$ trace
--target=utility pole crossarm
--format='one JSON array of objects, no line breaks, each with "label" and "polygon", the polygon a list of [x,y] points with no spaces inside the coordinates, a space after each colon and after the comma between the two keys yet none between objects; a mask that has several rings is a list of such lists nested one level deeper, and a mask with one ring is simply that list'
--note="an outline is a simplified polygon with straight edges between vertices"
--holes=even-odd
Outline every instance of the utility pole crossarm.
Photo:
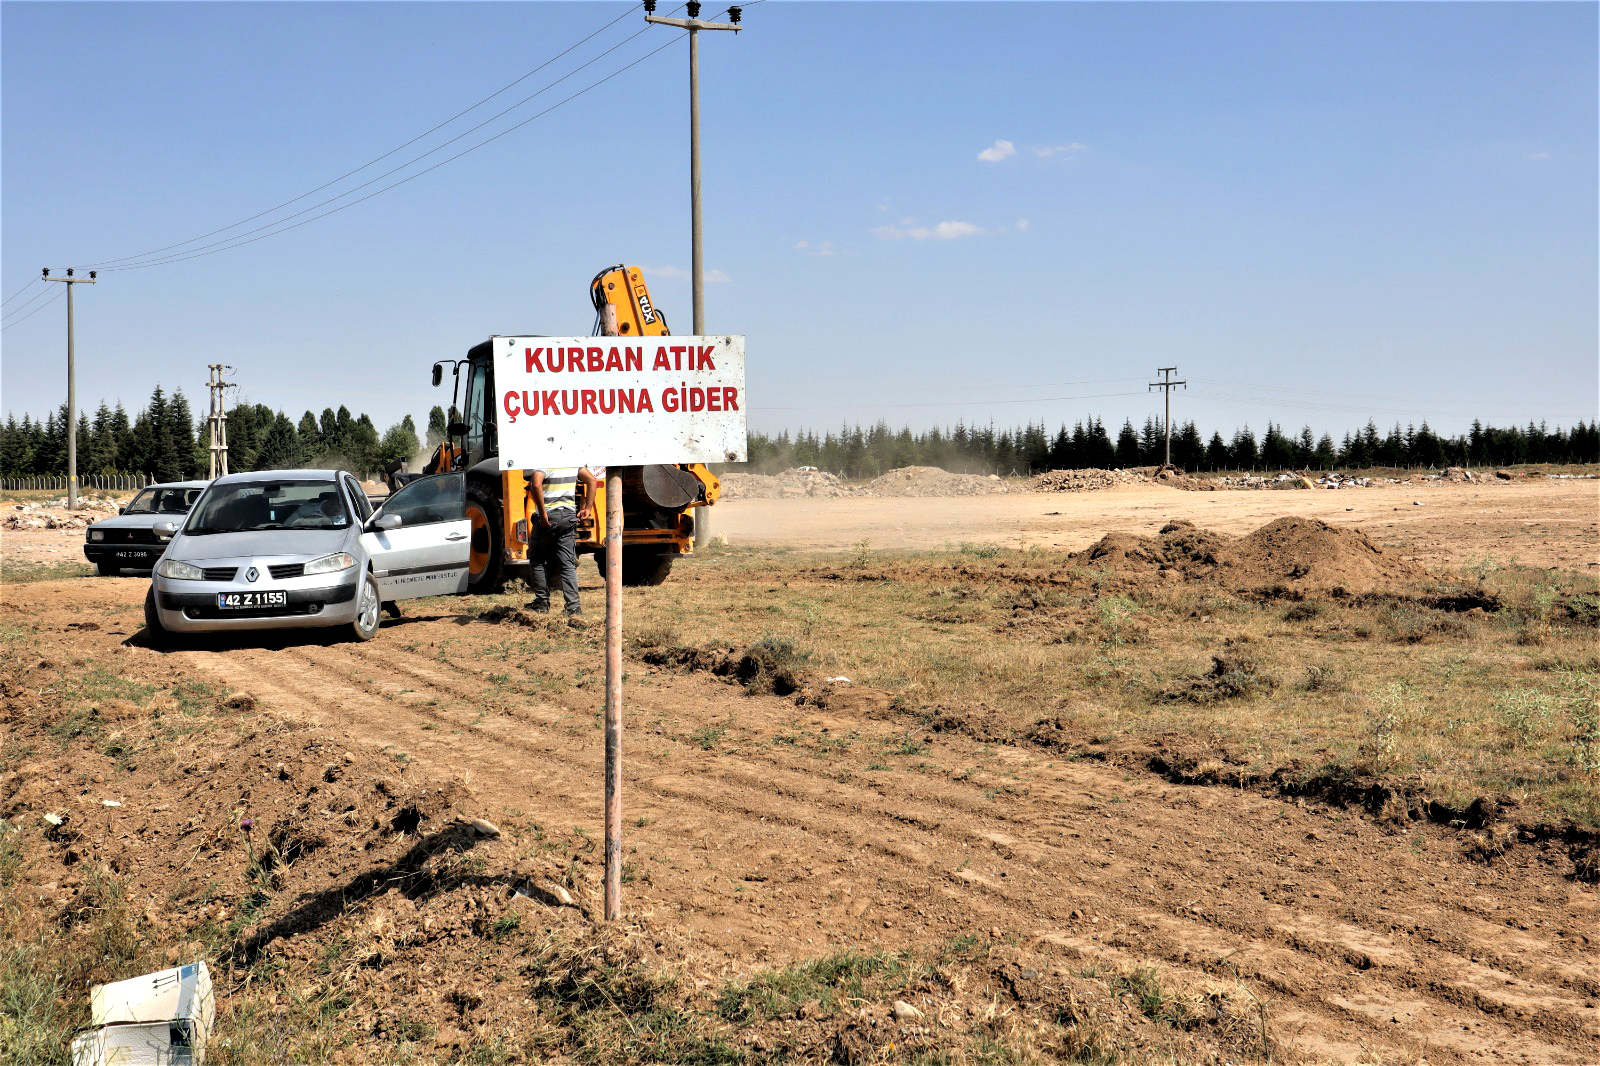
[{"label": "utility pole crossarm", "polygon": [[668,25],[690,30],[730,30],[738,33],[742,28],[740,24],[709,22],[696,19],[680,19],[651,15],[646,15],[646,21],[650,23]]}]

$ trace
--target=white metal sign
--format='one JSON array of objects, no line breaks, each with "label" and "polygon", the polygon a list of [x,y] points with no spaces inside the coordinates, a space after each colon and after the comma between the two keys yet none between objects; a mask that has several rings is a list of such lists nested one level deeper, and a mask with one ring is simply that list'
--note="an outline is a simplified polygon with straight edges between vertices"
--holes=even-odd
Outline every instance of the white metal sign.
[{"label": "white metal sign", "polygon": [[622,338],[621,337],[502,337],[493,339],[499,457],[504,469],[597,464],[712,463],[745,461],[747,447],[743,336]]}]

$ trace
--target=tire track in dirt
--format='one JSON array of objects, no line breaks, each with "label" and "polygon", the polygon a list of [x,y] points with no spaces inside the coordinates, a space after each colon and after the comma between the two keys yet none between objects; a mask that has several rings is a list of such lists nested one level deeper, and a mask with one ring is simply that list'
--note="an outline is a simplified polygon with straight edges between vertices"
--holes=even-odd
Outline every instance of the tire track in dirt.
[{"label": "tire track in dirt", "polygon": [[[823,760],[773,740],[798,724],[793,703],[744,697],[721,682],[656,674],[643,667],[650,684],[630,690],[632,719],[659,725],[629,733],[629,804],[660,820],[628,834],[629,853],[648,863],[646,880],[628,890],[638,905],[671,910],[705,940],[748,965],[752,943],[778,963],[849,942],[926,943],[930,930],[954,935],[991,925],[1086,960],[1161,961],[1188,972],[1241,975],[1276,991],[1275,1026],[1301,1026],[1307,1050],[1430,1047],[1462,1060],[1584,1062],[1597,1060],[1595,1028],[1582,1022],[1576,1000],[1595,989],[1591,926],[1555,880],[1518,919],[1527,930],[1508,937],[1500,916],[1530,900],[1501,897],[1523,873],[1512,869],[1501,886],[1486,868],[1408,854],[1369,825],[1355,824],[1353,844],[1327,838],[1329,814],[1258,797],[1182,787],[1096,765],[1065,763],[1022,749],[999,749],[966,781],[897,769],[872,782],[860,751]],[[323,724],[374,745],[395,744],[444,770],[474,779],[484,798],[528,806],[552,825],[598,821],[598,734],[590,728],[598,693],[574,691],[487,711],[479,706],[487,670],[396,653],[391,640],[368,644],[174,653],[176,663],[253,693],[277,716]],[[687,713],[695,723],[727,719],[756,739],[737,753],[709,756],[658,723]],[[469,648],[486,640],[443,620],[425,620],[418,632]],[[980,746],[940,737],[934,758],[960,766],[976,761]],[[904,731],[894,725],[834,718],[833,729],[855,728],[871,743]],[[1386,876],[1342,877],[1345,862],[1362,869],[1360,850],[1382,853]],[[1009,783],[1017,794],[979,799],[985,786]],[[856,775],[846,788],[827,774],[842,762]],[[725,887],[751,866],[763,866],[737,893]],[[107,647],[138,625],[105,630]],[[1435,866],[1452,870],[1456,884],[1440,885]],[[1022,866],[1040,893],[1018,889]],[[1461,891],[1465,877],[1485,881],[1481,890]],[[1275,835],[1257,823],[1288,820]],[[895,930],[874,928],[887,913]]]},{"label": "tire track in dirt", "polygon": [[[651,868],[666,893],[635,891],[640,900],[674,908],[706,939],[772,938],[770,912],[778,908],[817,912],[819,929],[843,924],[862,940],[883,939],[868,919],[890,913],[901,930],[927,923],[953,935],[987,923],[1010,927],[1081,958],[1161,959],[1180,971],[1226,973],[1222,960],[1248,960],[1247,975],[1289,998],[1287,1015],[1318,1034],[1363,1029],[1396,1048],[1385,1027],[1404,1026],[1400,1049],[1422,1042],[1460,1057],[1533,1062],[1587,1062],[1583,1049],[1596,1036],[1570,986],[1589,981],[1580,958],[1547,970],[1555,981],[1517,975],[1417,942],[1463,917],[1450,911],[1432,914],[1404,937],[1290,907],[1256,905],[1257,914],[1196,915],[1162,894],[1205,883],[1217,856],[1205,846],[1223,803],[1205,803],[1181,813],[1164,802],[1174,789],[1080,764],[1045,769],[1025,752],[1006,756],[1034,776],[1027,798],[1009,797],[1003,807],[947,780],[898,770],[890,783],[844,785],[824,776],[815,758],[776,745],[708,759],[681,737],[639,731],[630,735],[629,762],[645,770],[628,782],[630,801],[664,812],[655,834],[630,831],[632,854],[659,849],[665,836],[713,825],[736,846],[689,845],[667,853],[668,863],[718,850],[765,867],[728,894],[707,884],[734,871],[703,854],[700,869]],[[573,729],[574,709],[539,704],[481,714],[471,701],[482,689],[481,677],[454,663],[434,665],[365,645],[245,652],[196,664],[234,683],[242,673],[266,705],[278,713],[321,707],[312,717],[376,744],[396,743],[460,772],[462,745],[427,735],[427,723],[471,736],[473,777],[492,770],[496,792],[542,803],[563,817],[596,802],[593,739]],[[735,696],[718,681],[666,678],[667,687],[734,699],[775,731],[793,725],[793,704]],[[1249,858],[1237,847],[1225,858],[1235,880],[1260,887],[1283,873],[1270,854]],[[816,898],[815,873],[830,855],[856,857],[826,886],[853,888],[841,903]],[[1133,855],[1090,861],[1075,852],[1093,815],[1107,820],[1095,842]],[[1282,812],[1284,804],[1243,796],[1224,814],[1243,823]],[[1144,824],[1131,833],[1099,799],[1113,794],[1143,809]],[[1069,935],[1073,910],[1114,920],[1116,931]],[[1530,1039],[1521,1020],[1573,1035],[1573,1047]],[[881,892],[858,893],[863,854]],[[520,784],[540,759],[537,794]],[[1488,946],[1476,938],[1461,941],[1463,953],[1480,953]],[[1039,884],[1070,885],[1069,893],[1039,895]],[[690,772],[659,773],[682,764],[688,751]],[[422,687],[413,697],[393,676]],[[932,915],[935,897],[955,906]]]},{"label": "tire track in dirt", "polygon": [[[1381,996],[1373,986],[1380,973],[1369,974],[1362,982],[1362,1000],[1341,995],[1330,998],[1326,1005],[1351,1013],[1350,1003],[1401,1001],[1401,988],[1439,993],[1444,1002],[1430,1002],[1426,1013],[1434,1045],[1444,1044],[1464,1053],[1492,1049],[1502,1061],[1544,1061],[1586,1061],[1554,1045],[1531,1042],[1519,1030],[1490,1024],[1447,1010],[1445,1002],[1515,1018],[1521,1012],[1533,1007],[1546,1025],[1582,1034],[1581,1001],[1568,996],[1559,1011],[1548,1007],[1550,998],[1529,984],[1460,959],[1434,959],[1427,970],[1392,964],[1380,976],[1395,986]],[[1213,960],[1245,956],[1275,960],[1275,965],[1256,965],[1252,972],[1283,992],[1296,995],[1308,977],[1341,990],[1350,983],[1340,975],[1352,966],[1371,971],[1373,956],[1398,964],[1408,953],[1378,933],[1326,918],[1312,923],[1280,907],[1277,921],[1248,926],[1237,922],[1223,928],[1232,939],[1210,938]],[[1057,848],[1045,845],[1036,850],[1043,859],[1024,883],[977,871],[942,872],[926,859],[932,848],[879,848],[919,869],[900,871],[899,882],[911,877],[946,876],[965,885],[970,906],[973,889],[996,898],[996,904],[981,908],[990,914],[1011,915],[1032,912],[1036,921],[1061,920],[1065,915],[1041,910],[1031,899],[1031,885],[1065,876],[1067,863]],[[720,776],[719,811],[731,804],[735,812],[768,825],[796,827],[827,836],[844,849],[864,845],[850,830],[815,818],[815,809],[789,817],[759,792],[741,794],[746,782]],[[1194,961],[1188,949],[1174,953],[1166,945],[1194,943],[1193,926],[1163,917],[1159,911],[1137,911],[1118,920],[1160,929],[1167,936],[1133,941],[1142,954],[1184,966]],[[1070,899],[1086,909],[1116,913],[1129,907],[1126,870],[1111,869],[1110,875],[1078,872]],[[1472,991],[1427,977],[1434,969],[1445,972],[1457,966],[1481,978]],[[1486,991],[1497,983],[1523,986],[1508,996]],[[884,830],[897,818],[883,811],[874,812]],[[967,842],[975,844],[992,839],[993,834],[975,834]],[[1451,1031],[1458,1024],[1462,1032],[1477,1030],[1465,1041]],[[1198,968],[1216,972],[1215,964]],[[791,789],[779,794],[796,797]]]}]

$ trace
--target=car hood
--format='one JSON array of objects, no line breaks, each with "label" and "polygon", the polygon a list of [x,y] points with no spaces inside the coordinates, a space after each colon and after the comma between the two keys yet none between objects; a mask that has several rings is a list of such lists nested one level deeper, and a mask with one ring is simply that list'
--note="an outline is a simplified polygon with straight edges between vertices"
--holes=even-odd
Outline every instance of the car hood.
[{"label": "car hood", "polygon": [[176,514],[139,513],[130,515],[120,515],[108,518],[92,523],[89,528],[102,530],[111,529],[149,529],[156,523],[162,521],[172,521],[180,524],[187,519],[185,514]]},{"label": "car hood", "polygon": [[192,536],[179,535],[167,552],[168,558],[190,561],[231,559],[316,557],[343,550],[351,550],[356,540],[355,530],[348,528],[328,530],[269,530],[208,534]]}]

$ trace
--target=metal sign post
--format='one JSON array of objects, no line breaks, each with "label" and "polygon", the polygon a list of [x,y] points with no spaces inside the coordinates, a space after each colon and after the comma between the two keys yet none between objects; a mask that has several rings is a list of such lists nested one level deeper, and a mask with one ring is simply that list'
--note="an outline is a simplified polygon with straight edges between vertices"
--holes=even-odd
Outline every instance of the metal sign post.
[{"label": "metal sign post", "polygon": [[623,338],[605,335],[596,337],[494,337],[494,404],[502,470],[584,465],[603,459],[606,465],[605,616],[604,919],[610,921],[621,916],[622,580],[624,517],[621,465],[744,462],[747,450],[743,336]]}]

